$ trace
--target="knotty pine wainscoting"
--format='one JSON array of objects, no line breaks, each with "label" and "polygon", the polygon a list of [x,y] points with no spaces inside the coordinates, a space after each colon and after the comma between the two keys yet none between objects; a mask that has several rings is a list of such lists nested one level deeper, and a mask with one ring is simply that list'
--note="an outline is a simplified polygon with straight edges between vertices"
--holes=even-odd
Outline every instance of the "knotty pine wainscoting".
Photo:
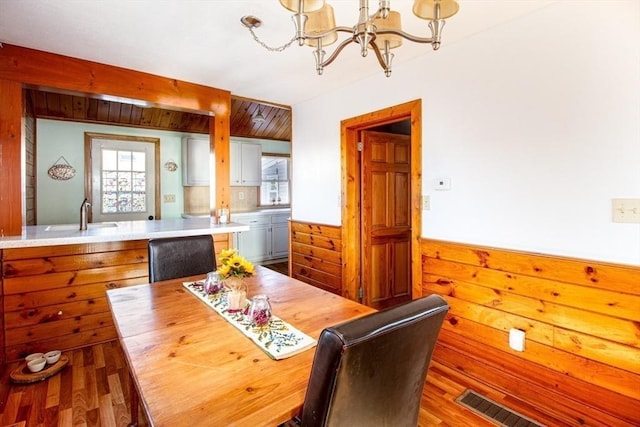
[{"label": "knotty pine wainscoting", "polygon": [[342,290],[342,267],[341,244],[341,227],[311,223],[290,221],[291,237],[290,260],[292,277],[320,288],[340,295]]},{"label": "knotty pine wainscoting", "polygon": [[[30,353],[58,349],[63,351],[87,346],[117,338],[106,296],[107,289],[130,286],[148,282],[148,263],[147,240],[8,249],[0,250],[0,258],[2,263],[3,351],[3,364],[17,360]],[[229,247],[229,234],[213,234],[216,253]]]},{"label": "knotty pine wainscoting", "polygon": [[[426,239],[422,241],[423,294],[439,293],[446,298],[451,308],[440,335],[434,359],[446,366],[459,370],[480,381],[517,396],[543,412],[550,413],[571,425],[640,426],[640,268],[431,240]],[[512,351],[507,343],[510,328],[526,331],[525,352]]]},{"label": "knotty pine wainscoting", "polygon": [[[479,382],[518,397],[521,401],[570,425],[640,426],[640,268],[585,260],[422,239],[422,295],[438,293],[446,298],[451,308],[442,330],[434,356],[434,360]],[[332,292],[341,293],[341,256],[340,227],[291,221],[291,262],[294,277]],[[508,346],[509,330],[513,328],[526,331],[525,352],[517,352]]]}]

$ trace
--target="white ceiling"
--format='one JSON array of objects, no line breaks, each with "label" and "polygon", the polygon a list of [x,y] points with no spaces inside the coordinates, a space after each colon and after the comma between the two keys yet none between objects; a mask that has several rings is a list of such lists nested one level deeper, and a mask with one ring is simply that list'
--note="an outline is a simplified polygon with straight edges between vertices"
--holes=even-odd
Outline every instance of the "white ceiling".
[{"label": "white ceiling", "polygon": [[[256,32],[269,45],[282,45],[293,36],[294,28],[288,11],[275,0],[0,0],[0,42],[56,53],[142,71],[228,90],[234,95],[289,105],[295,104],[347,85],[373,73],[383,73],[372,52],[367,58],[360,57],[358,46],[348,45],[333,64],[326,68],[323,76],[317,76],[311,48],[293,45],[282,53],[270,52],[258,45],[240,21],[243,15],[255,15],[264,22]],[[460,0],[460,12],[448,20],[444,29],[441,49],[489,28],[532,12],[552,2],[545,0]],[[392,9],[402,12],[404,30],[417,35],[430,36],[426,23],[411,15],[411,0],[392,0]],[[353,26],[358,18],[358,0],[329,0],[335,11],[337,25]],[[418,56],[438,54],[430,46],[406,42],[395,52],[394,66]],[[371,0],[371,13],[378,3]],[[334,46],[326,48],[328,56]]]}]

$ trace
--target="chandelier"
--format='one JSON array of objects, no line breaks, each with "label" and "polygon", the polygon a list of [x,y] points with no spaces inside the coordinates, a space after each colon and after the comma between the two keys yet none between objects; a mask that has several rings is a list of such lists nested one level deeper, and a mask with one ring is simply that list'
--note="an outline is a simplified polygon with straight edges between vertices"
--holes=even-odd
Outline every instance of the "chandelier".
[{"label": "chandelier", "polygon": [[[262,24],[261,20],[254,16],[244,16],[240,20],[250,31],[255,41],[270,51],[282,51],[296,41],[301,46],[313,47],[317,73],[321,75],[325,67],[331,64],[345,47],[351,43],[357,43],[360,47],[361,56],[366,57],[370,49],[373,50],[379,63],[388,78],[391,74],[392,61],[395,55],[390,51],[401,46],[404,39],[417,43],[431,44],[434,51],[440,47],[442,30],[446,19],[457,13],[459,8],[457,0],[414,0],[412,12],[416,16],[427,21],[431,32],[431,37],[420,37],[402,31],[400,13],[391,10],[390,0],[379,0],[379,8],[370,15],[368,0],[359,0],[359,20],[353,27],[336,26],[332,7],[323,0],[279,0],[283,7],[294,13],[292,17],[295,27],[295,35],[290,41],[279,47],[270,47],[259,39],[254,30]],[[338,32],[351,34],[338,44],[330,55],[325,58],[326,53],[324,47],[335,43],[338,39]]]}]

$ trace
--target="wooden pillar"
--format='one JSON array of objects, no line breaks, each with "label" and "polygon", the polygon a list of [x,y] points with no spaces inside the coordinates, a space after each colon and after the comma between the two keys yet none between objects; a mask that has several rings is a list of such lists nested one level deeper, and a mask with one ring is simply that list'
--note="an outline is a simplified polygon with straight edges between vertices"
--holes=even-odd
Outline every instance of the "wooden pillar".
[{"label": "wooden pillar", "polygon": [[20,235],[22,227],[22,162],[21,158],[22,148],[21,128],[22,124],[22,86],[19,82],[0,79],[0,131],[0,236]]}]

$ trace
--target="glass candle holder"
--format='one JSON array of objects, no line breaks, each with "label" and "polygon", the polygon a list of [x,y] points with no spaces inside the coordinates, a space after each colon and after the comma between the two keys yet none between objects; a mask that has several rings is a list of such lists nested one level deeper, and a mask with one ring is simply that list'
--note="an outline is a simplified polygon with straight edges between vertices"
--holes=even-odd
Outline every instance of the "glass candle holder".
[{"label": "glass candle holder", "polygon": [[266,326],[269,322],[272,316],[270,304],[267,295],[258,295],[252,298],[250,307],[249,312],[249,317],[253,325],[259,327]]}]

